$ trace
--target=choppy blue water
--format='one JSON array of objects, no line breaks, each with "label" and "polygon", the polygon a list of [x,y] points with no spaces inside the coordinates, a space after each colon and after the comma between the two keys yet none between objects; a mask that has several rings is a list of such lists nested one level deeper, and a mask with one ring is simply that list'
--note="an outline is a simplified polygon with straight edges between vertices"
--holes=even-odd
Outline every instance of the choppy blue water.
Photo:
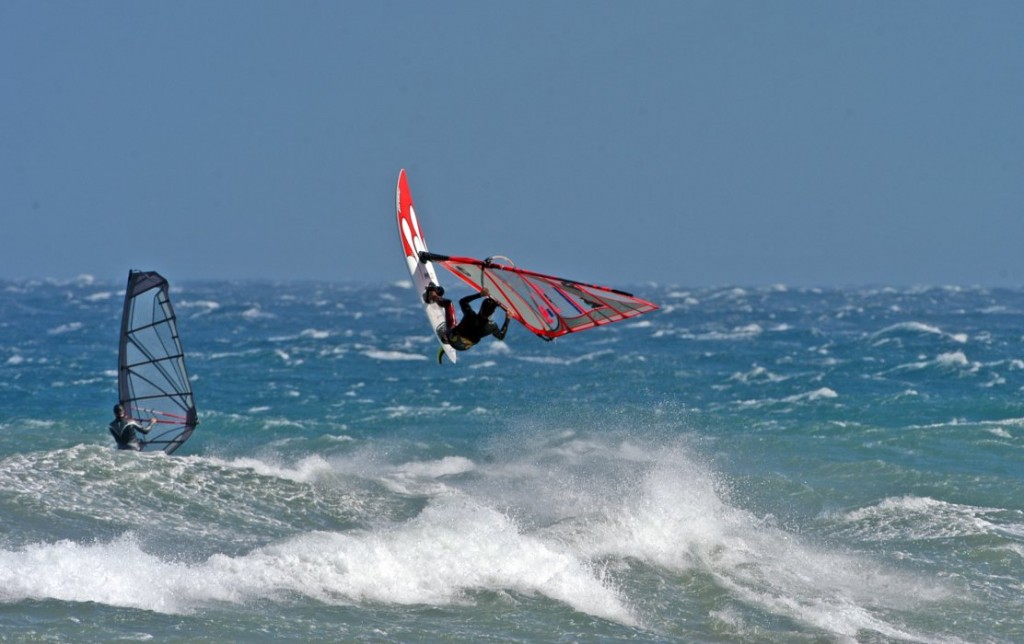
[{"label": "choppy blue water", "polygon": [[1024,634],[1024,291],[945,288],[908,290],[693,289],[649,284],[632,289],[664,308],[643,318],[546,343],[514,326],[504,344],[490,341],[440,368],[415,294],[402,285],[177,282],[168,274],[203,425],[175,456],[114,452],[106,428],[116,396],[115,367],[123,282],[0,282],[0,633],[11,640],[310,641],[841,641],[1020,642]]}]

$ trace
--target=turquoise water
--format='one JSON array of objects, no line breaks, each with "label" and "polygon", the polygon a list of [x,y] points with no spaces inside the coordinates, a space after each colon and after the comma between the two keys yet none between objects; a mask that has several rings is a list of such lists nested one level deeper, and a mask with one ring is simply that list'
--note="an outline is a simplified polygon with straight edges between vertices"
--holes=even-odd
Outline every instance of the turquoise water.
[{"label": "turquoise water", "polygon": [[837,641],[1024,642],[1024,291],[971,288],[897,289],[692,288],[635,284],[632,291],[663,306],[654,314],[547,343],[514,326],[504,344],[490,341],[439,368],[416,294],[402,284],[176,282],[168,275],[203,424],[175,456],[115,452],[106,428],[116,396],[117,341],[123,282],[0,282],[0,634],[10,640],[311,641]]}]

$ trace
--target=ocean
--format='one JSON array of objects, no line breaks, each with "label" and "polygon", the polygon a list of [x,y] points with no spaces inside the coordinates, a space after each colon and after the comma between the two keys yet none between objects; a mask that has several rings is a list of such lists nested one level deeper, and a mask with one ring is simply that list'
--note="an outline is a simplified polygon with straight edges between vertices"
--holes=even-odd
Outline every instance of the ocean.
[{"label": "ocean", "polygon": [[692,288],[668,284],[621,285],[663,307],[652,314],[545,343],[514,323],[504,343],[487,339],[453,365],[434,362],[436,345],[410,284],[182,281],[167,273],[202,425],[176,454],[117,452],[107,429],[116,392],[117,343],[124,279],[0,281],[0,639],[5,641],[414,642],[1022,642],[1024,633],[1024,290],[972,288]]}]

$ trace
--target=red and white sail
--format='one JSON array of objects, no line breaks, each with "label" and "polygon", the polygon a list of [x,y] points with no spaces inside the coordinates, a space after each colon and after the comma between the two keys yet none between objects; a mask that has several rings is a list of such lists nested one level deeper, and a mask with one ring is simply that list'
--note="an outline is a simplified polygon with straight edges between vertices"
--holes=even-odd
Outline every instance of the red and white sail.
[{"label": "red and white sail", "polygon": [[[413,288],[418,297],[422,297],[424,290],[428,284],[440,285],[431,261],[420,262],[420,253],[427,252],[427,245],[417,217],[408,183],[407,174],[403,168],[399,174],[396,192],[396,211],[398,228],[407,266],[413,283]],[[445,313],[440,306],[423,303],[428,320],[438,339],[441,343],[441,349],[454,364],[457,359],[455,350],[443,340],[445,328]]]},{"label": "red and white sail", "polygon": [[496,261],[425,253],[419,258],[439,263],[477,291],[487,290],[489,295],[513,318],[537,335],[548,340],[564,335],[623,320],[656,310],[659,306],[624,291],[530,271]]}]

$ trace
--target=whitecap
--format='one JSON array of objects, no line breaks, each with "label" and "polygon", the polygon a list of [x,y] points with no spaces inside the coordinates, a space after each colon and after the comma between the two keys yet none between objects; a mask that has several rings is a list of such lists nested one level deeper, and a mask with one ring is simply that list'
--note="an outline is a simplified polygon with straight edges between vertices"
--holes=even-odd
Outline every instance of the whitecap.
[{"label": "whitecap", "polygon": [[688,291],[678,291],[674,290],[669,292],[665,294],[665,298],[670,299],[686,299],[692,297],[691,293]]},{"label": "whitecap", "polygon": [[927,334],[941,336],[960,344],[968,343],[969,337],[967,333],[947,333],[938,327],[932,325],[914,321],[910,321],[894,324],[872,334],[870,337],[875,338],[896,333],[912,333]]},{"label": "whitecap", "polygon": [[389,419],[427,416],[432,416],[453,411],[460,411],[462,407],[453,405],[449,402],[445,401],[438,406],[420,406],[416,407],[407,405],[398,405],[385,407],[383,410],[387,412]]},{"label": "whitecap", "polygon": [[579,363],[592,361],[614,354],[613,350],[601,350],[570,358],[562,358],[554,356],[517,356],[517,359],[526,362],[531,363],[553,365],[570,365]]},{"label": "whitecap", "polygon": [[259,306],[254,306],[241,313],[242,317],[249,320],[266,319],[270,319],[276,317],[272,314],[263,312]]},{"label": "whitecap", "polygon": [[[728,503],[719,491],[718,475],[680,450],[659,446],[655,454],[639,449],[649,462],[641,481],[608,491],[614,480],[614,463],[600,462],[600,454],[589,453],[586,462],[601,471],[591,483],[602,493],[568,499],[563,505],[580,520],[564,519],[551,526],[552,539],[567,543],[576,553],[595,559],[612,557],[635,560],[688,575],[694,569],[710,577],[736,599],[850,639],[868,628],[898,639],[919,639],[872,610],[873,606],[948,599],[950,590],[930,579],[892,570],[868,558],[820,548]],[[623,461],[620,467],[638,468]]]},{"label": "whitecap", "polygon": [[903,371],[923,370],[928,368],[935,367],[947,370],[956,370],[967,368],[972,372],[977,371],[981,365],[971,362],[963,351],[941,353],[932,360],[923,359],[925,356],[920,356],[922,359],[916,362],[899,365],[883,373],[889,373]]},{"label": "whitecap", "polygon": [[255,458],[247,458],[243,457],[227,460],[214,457],[206,459],[211,463],[221,467],[251,471],[261,476],[286,480],[303,483],[313,483],[327,475],[333,473],[334,469],[324,458],[318,455],[313,455],[301,459],[291,465],[271,462]]},{"label": "whitecap", "polygon": [[[624,597],[603,571],[559,544],[527,534],[507,515],[458,494],[434,499],[415,519],[374,530],[302,533],[238,556],[215,554],[204,562],[188,563],[147,554],[130,534],[106,543],[65,541],[33,544],[19,550],[0,550],[0,583],[7,601],[51,599],[134,608],[168,614],[187,613],[225,603],[241,604],[287,596],[304,596],[331,606],[363,602],[387,605],[449,605],[469,602],[476,591],[511,591],[528,595],[541,595],[564,604],[581,613],[630,625],[638,624]],[[306,481],[328,467],[321,459],[312,458],[294,471],[262,463],[237,461],[226,464]]]},{"label": "whitecap", "polygon": [[753,365],[752,370],[745,372],[737,372],[732,374],[729,379],[740,382],[745,384],[753,382],[768,382],[772,383],[786,381],[788,378],[774,374],[764,367],[759,365]]},{"label": "whitecap", "polygon": [[402,465],[395,468],[394,473],[407,478],[427,478],[432,479],[471,472],[477,468],[471,459],[459,456],[446,456],[439,460],[411,462]]},{"label": "whitecap", "polygon": [[935,364],[947,367],[964,367],[969,366],[970,363],[965,354],[961,351],[954,352],[944,353],[936,357]]},{"label": "whitecap", "polygon": [[903,322],[891,325],[880,330],[871,335],[875,337],[896,332],[913,332],[940,335],[944,333],[937,327],[919,322],[912,321],[910,322]]},{"label": "whitecap", "polygon": [[787,397],[782,400],[785,402],[789,402],[812,401],[824,399],[833,399],[838,397],[838,393],[832,389],[827,387],[823,387],[814,391]]},{"label": "whitecap", "polygon": [[390,351],[384,350],[373,349],[361,352],[366,356],[373,359],[384,361],[418,361],[429,360],[426,356],[419,354],[414,354],[397,351]]},{"label": "whitecap", "polygon": [[309,596],[326,603],[361,601],[401,605],[427,604],[438,605],[468,602],[467,590],[506,590],[546,596],[585,614],[630,625],[637,621],[617,590],[595,569],[563,548],[521,532],[517,525],[506,515],[457,495],[432,500],[420,515],[403,525],[371,532],[311,533],[263,548],[238,559],[214,557],[203,572],[213,577],[227,579],[247,595],[262,596],[284,591]]},{"label": "whitecap", "polygon": [[84,327],[81,322],[73,322],[67,324],[61,325],[47,331],[48,335],[58,335],[79,330]]},{"label": "whitecap", "polygon": [[998,509],[953,503],[927,497],[904,496],[887,498],[874,505],[854,510],[836,518],[845,525],[842,531],[867,541],[944,539],[969,536],[998,534],[1004,532],[1006,527],[995,524],[990,518],[1004,512]]},{"label": "whitecap", "polygon": [[198,309],[193,315],[193,317],[197,317],[209,314],[219,309],[221,306],[218,302],[209,300],[200,300],[190,301],[186,300],[180,302],[175,305],[178,309]]}]

